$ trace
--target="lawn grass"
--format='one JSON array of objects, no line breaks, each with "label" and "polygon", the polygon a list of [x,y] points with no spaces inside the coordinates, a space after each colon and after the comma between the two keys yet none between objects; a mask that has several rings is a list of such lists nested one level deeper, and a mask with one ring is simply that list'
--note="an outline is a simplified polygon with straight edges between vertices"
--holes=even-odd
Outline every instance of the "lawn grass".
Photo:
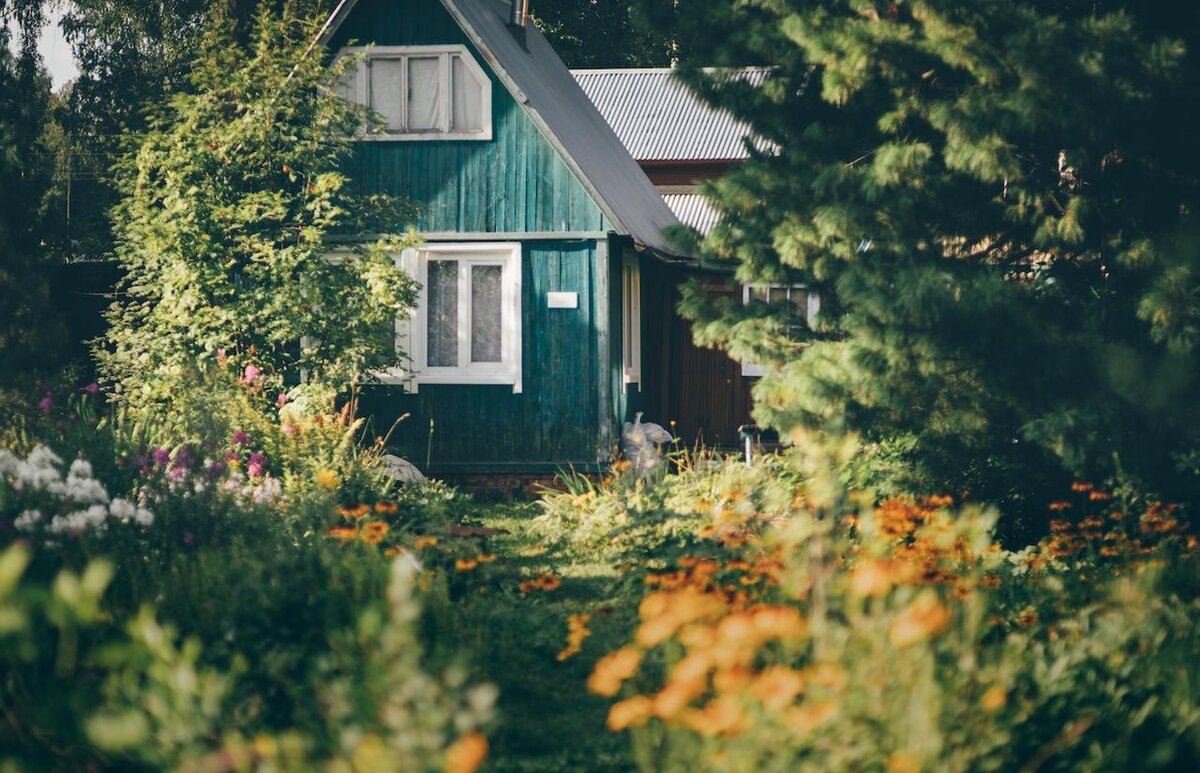
[{"label": "lawn grass", "polygon": [[[473,521],[478,525],[509,532],[489,538],[487,548],[498,557],[489,567],[486,584],[457,602],[455,639],[475,654],[481,675],[500,688],[498,726],[490,733],[491,747],[485,771],[621,771],[635,768],[626,739],[605,729],[608,701],[586,692],[585,682],[596,660],[625,642],[629,621],[618,619],[622,605],[610,604],[618,573],[599,557],[582,556],[545,543],[534,522],[539,510],[536,503],[482,504]],[[568,616],[583,612],[591,613],[591,636],[584,641],[581,652],[561,663],[556,656],[565,646]],[[557,590],[520,593],[519,582],[546,572],[554,574],[563,581]]]}]

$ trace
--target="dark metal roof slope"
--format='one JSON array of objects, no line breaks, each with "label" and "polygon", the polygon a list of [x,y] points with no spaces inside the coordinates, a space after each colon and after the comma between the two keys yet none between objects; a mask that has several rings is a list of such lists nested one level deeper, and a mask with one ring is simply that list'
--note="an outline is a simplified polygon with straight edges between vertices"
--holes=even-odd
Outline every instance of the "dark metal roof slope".
[{"label": "dark metal roof slope", "polygon": [[[573,70],[573,76],[613,129],[633,157],[639,161],[736,161],[748,158],[743,140],[751,133],[748,125],[703,103],[666,68]],[[766,79],[767,69],[745,68],[732,73],[757,87]]]},{"label": "dark metal roof slope", "polygon": [[[615,133],[581,88],[543,35],[530,23],[521,42],[507,24],[510,5],[506,0],[441,0],[505,85],[597,201],[618,232],[630,235],[636,243],[669,255],[678,254],[663,235],[663,229],[680,224]],[[355,0],[342,0],[321,33],[327,40],[355,4]]]}]

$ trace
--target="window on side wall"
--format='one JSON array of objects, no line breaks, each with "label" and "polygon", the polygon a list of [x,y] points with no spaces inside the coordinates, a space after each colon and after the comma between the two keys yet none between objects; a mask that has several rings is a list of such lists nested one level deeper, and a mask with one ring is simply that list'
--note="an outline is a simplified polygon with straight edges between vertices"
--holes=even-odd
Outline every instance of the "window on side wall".
[{"label": "window on side wall", "polygon": [[381,116],[384,124],[382,131],[365,135],[368,139],[381,140],[491,139],[491,81],[464,45],[448,46],[378,46],[367,49],[356,47],[343,49],[342,54],[360,54],[366,50],[366,57],[350,68],[336,84],[336,92],[346,100],[369,107]]},{"label": "window on side wall", "polygon": [[640,270],[637,256],[625,255],[623,261],[622,284],[622,342],[623,380],[626,384],[641,384],[641,348]]},{"label": "window on side wall", "polygon": [[397,346],[408,355],[412,368],[389,371],[381,376],[384,382],[403,383],[413,392],[422,384],[478,384],[511,385],[514,393],[522,392],[521,271],[521,251],[519,243],[466,244],[428,244],[404,252],[400,262],[421,285],[417,305],[409,317],[397,321]]},{"label": "window on side wall", "polygon": [[[818,294],[802,285],[781,285],[749,284],[743,286],[743,303],[748,304],[753,300],[790,308],[797,318],[804,319],[806,324],[811,325],[820,308],[820,299]],[[748,377],[760,377],[765,374],[763,364],[743,361],[741,365],[742,375]]]}]

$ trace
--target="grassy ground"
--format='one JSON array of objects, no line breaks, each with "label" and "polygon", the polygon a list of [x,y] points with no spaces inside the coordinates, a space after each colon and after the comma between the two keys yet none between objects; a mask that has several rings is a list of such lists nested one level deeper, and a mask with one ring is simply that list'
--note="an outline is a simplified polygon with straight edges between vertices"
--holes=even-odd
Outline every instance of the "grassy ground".
[{"label": "grassy ground", "polygon": [[[545,544],[533,520],[539,512],[536,503],[482,505],[474,521],[481,526],[504,530],[509,533],[488,538],[487,549],[498,557],[488,568],[487,582],[458,602],[455,638],[477,655],[477,662],[487,679],[499,687],[500,725],[490,734],[491,749],[485,771],[621,771],[634,769],[626,739],[605,729],[608,702],[586,692],[585,681],[597,659],[621,644],[629,622],[616,620],[618,605],[607,606],[617,573],[604,562]],[[568,615],[590,612],[592,635],[584,642],[580,653],[562,662],[555,657],[565,646]],[[561,579],[561,588],[520,593],[519,582],[548,572]]]}]

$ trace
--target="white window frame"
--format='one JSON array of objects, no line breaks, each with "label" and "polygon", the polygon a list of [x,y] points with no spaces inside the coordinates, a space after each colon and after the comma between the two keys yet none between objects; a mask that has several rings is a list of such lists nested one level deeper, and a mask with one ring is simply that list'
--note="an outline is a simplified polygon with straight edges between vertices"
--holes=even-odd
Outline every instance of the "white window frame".
[{"label": "white window frame", "polygon": [[[396,46],[346,47],[339,52],[339,56],[366,54],[356,64],[354,87],[356,103],[370,107],[370,59],[398,59],[402,62],[401,83],[408,84],[408,59],[437,56],[441,59],[442,125],[440,129],[409,132],[390,131],[359,134],[359,139],[370,141],[486,140],[493,138],[492,115],[492,82],[464,44],[428,46]],[[453,111],[452,70],[451,59],[454,55],[460,57],[467,69],[477,77],[481,87],[481,114],[484,126],[479,130],[452,130],[450,126]],[[401,113],[406,124],[408,99],[402,98],[400,102]]]},{"label": "white window frame", "polygon": [[[522,321],[521,317],[522,267],[520,243],[429,243],[405,250],[394,259],[421,285],[416,306],[409,314],[398,317],[396,324],[396,346],[409,357],[411,368],[395,368],[375,375],[381,383],[402,384],[411,392],[418,392],[421,384],[511,385],[513,393],[521,393],[523,388],[522,367]],[[459,301],[458,306],[459,366],[428,366],[428,264],[430,260],[454,260],[460,263]],[[469,278],[470,267],[481,265],[501,265],[501,361],[497,363],[470,363],[470,281],[462,281],[464,272]]]},{"label": "white window frame", "polygon": [[623,384],[637,384],[640,391],[642,378],[641,363],[641,339],[640,264],[637,255],[624,254],[623,258],[621,290],[622,294],[622,348]]},{"label": "white window frame", "polygon": [[[820,297],[818,293],[808,289],[806,285],[796,284],[775,284],[752,283],[743,285],[743,305],[749,304],[753,290],[767,290],[768,298],[771,289],[782,289],[787,291],[790,302],[792,292],[807,292],[807,297],[805,312],[805,321],[807,325],[811,326],[820,309]],[[755,363],[743,360],[741,364],[741,376],[746,377],[762,377],[765,373],[765,367],[760,363]]]}]

